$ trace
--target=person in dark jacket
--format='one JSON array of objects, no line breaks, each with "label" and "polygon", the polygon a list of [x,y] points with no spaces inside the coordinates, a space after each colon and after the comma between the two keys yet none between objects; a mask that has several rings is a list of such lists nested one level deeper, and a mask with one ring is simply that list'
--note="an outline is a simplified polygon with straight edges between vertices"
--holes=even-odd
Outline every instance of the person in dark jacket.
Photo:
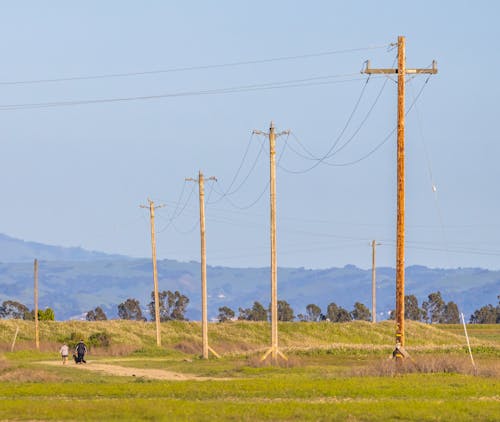
[{"label": "person in dark jacket", "polygon": [[87,348],[82,339],[76,346],[75,351],[76,352],[75,361],[77,364],[80,363],[86,363],[85,359],[84,358],[86,351],[87,353]]}]

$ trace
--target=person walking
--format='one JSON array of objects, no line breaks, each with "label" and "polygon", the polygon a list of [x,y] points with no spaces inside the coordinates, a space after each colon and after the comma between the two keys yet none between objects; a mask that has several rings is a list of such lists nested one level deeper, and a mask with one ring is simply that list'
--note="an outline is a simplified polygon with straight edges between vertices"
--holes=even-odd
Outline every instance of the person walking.
[{"label": "person walking", "polygon": [[60,349],[60,352],[62,360],[62,364],[65,365],[67,361],[69,350],[67,344],[63,344]]},{"label": "person walking", "polygon": [[87,351],[87,348],[83,341],[83,339],[81,339],[79,343],[76,346],[75,350],[77,355],[76,359],[76,363],[86,363],[85,359],[84,358]]}]

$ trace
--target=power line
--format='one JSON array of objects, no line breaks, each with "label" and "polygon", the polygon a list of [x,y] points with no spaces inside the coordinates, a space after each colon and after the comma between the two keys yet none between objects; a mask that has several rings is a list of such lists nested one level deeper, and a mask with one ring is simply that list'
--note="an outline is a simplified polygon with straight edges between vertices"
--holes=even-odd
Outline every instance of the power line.
[{"label": "power line", "polygon": [[181,215],[182,215],[188,204],[189,203],[194,191],[194,185],[193,185],[189,194],[185,202],[178,212],[179,206],[179,205],[186,186],[186,182],[185,181],[176,207],[170,218],[168,220],[167,224],[159,230],[156,232],[160,233],[166,230],[171,224],[172,226],[173,221]]},{"label": "power line", "polygon": [[170,73],[177,73],[190,71],[216,69],[233,67],[277,62],[312,58],[352,52],[362,51],[385,48],[388,44],[376,46],[327,51],[316,53],[308,53],[300,55],[284,56],[271,58],[214,64],[191,66],[169,68],[156,70],[116,73],[101,74],[95,75],[86,75],[56,78],[9,81],[0,81],[0,85],[20,85],[64,82],[101,79],[130,77],[137,76],[141,76]]},{"label": "power line", "polygon": [[353,109],[350,114],[343,128],[332,145],[323,157],[319,158],[315,157],[311,159],[318,161],[310,167],[304,170],[296,171],[286,169],[285,167],[279,166],[284,171],[295,174],[302,174],[312,170],[324,161],[334,149],[338,143],[345,132],[358,108],[367,86],[370,79],[369,76],[366,81],[356,102]]},{"label": "power line", "polygon": [[[228,188],[225,192],[221,192],[215,191],[220,195],[218,199],[211,202],[207,200],[207,204],[213,204],[219,202],[224,198],[228,196],[232,195],[238,192],[243,186],[251,175],[257,164],[261,154],[264,149],[264,142],[262,141],[260,146],[259,151],[251,166],[249,171],[240,184],[234,190],[230,191],[242,167],[250,146],[250,142],[248,145],[242,160],[234,177],[231,183]],[[254,135],[253,132],[250,141],[251,141]]]},{"label": "power line", "polygon": [[[369,152],[363,156],[355,160],[349,162],[341,163],[331,163],[326,161],[322,162],[326,165],[338,167],[354,165],[368,158],[372,155],[386,143],[394,133],[397,130],[395,126],[388,135],[374,148]],[[410,112],[422,93],[427,84],[431,77],[428,77],[424,83],[422,87],[412,103],[409,107],[405,114],[406,115]]]},{"label": "power line", "polygon": [[83,105],[90,105],[136,101],[156,100],[160,99],[210,95],[217,95],[257,91],[278,89],[291,88],[295,88],[353,82],[367,79],[362,77],[339,80],[329,80],[349,75],[328,75],[294,80],[273,82],[260,84],[245,85],[223,88],[187,91],[139,96],[122,97],[82,100],[75,100],[32,103],[6,104],[0,106],[0,111],[7,111],[46,108],[69,107]]},{"label": "power line", "polygon": [[[236,208],[240,210],[245,210],[250,208],[254,206],[263,196],[269,187],[270,185],[270,180],[269,180],[266,185],[264,189],[257,197],[257,198],[248,204],[243,206],[241,206],[232,201],[229,197],[225,196],[224,198],[228,201],[229,204]],[[279,164],[285,150],[285,148],[283,148],[278,158],[277,163]],[[285,145],[288,140],[289,136],[289,132],[288,135],[285,141]],[[220,194],[222,193],[217,192]],[[262,151],[262,146],[261,149]]]},{"label": "power line", "polygon": [[[316,157],[311,154],[311,158],[301,156],[310,160],[318,161],[310,167],[302,170],[291,170],[281,166],[279,167],[286,172],[294,174],[303,174],[312,170],[322,163],[328,164],[327,159],[332,157],[343,149],[354,139],[366,122],[371,114],[381,96],[381,95],[385,88],[387,83],[387,78],[384,82],[373,103],[357,128],[346,142],[336,150],[334,149],[340,141],[355,113],[359,106],[360,102],[370,78],[368,77],[359,97],[345,125],[329,150],[320,158]],[[295,135],[294,137],[302,147],[302,144]]]}]

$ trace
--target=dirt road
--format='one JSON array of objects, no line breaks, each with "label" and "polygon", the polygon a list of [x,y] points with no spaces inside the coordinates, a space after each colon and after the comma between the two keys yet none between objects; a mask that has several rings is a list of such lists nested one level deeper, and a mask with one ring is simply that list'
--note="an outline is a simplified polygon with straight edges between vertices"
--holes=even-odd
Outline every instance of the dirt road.
[{"label": "dirt road", "polygon": [[71,367],[81,370],[98,371],[110,375],[130,377],[141,377],[158,380],[179,381],[185,381],[189,380],[196,381],[219,380],[228,380],[228,378],[222,378],[204,377],[188,374],[180,373],[158,369],[148,369],[127,367],[89,361],[85,364],[81,364],[77,365],[72,362],[68,362],[67,365],[63,366],[60,361],[43,361],[38,363],[46,365],[63,367]]}]

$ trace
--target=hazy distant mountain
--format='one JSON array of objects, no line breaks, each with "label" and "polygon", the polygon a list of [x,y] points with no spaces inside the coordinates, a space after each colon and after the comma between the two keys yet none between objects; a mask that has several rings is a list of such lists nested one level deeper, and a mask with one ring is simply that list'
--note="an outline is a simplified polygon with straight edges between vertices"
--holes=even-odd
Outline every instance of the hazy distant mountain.
[{"label": "hazy distant mountain", "polygon": [[[8,299],[17,300],[33,308],[33,257],[39,258],[40,307],[53,307],[58,320],[76,317],[97,306],[102,306],[109,317],[116,317],[118,304],[129,297],[138,299],[145,311],[151,299],[150,295],[153,288],[151,260],[147,259],[127,259],[94,252],[88,252],[78,248],[61,248],[28,242],[16,241],[3,235],[0,239],[0,256],[4,262],[9,255],[5,248],[27,245],[25,256],[20,252],[14,257],[17,262],[0,263],[0,302]],[[324,311],[331,301],[352,311],[354,302],[359,301],[371,308],[371,271],[348,265],[342,268],[315,270],[300,268],[278,268],[278,298],[290,302],[296,314],[305,312],[306,305],[314,303]],[[455,301],[467,318],[476,309],[488,303],[495,304],[500,293],[500,271],[492,271],[478,268],[433,269],[422,266],[413,266],[406,269],[406,293],[416,295],[420,305],[430,292],[441,291],[445,301]],[[250,307],[256,300],[267,306],[270,298],[270,268],[233,268],[208,266],[207,271],[209,318],[215,318],[220,306],[228,306],[237,312],[239,307]],[[201,312],[200,295],[200,264],[196,262],[185,263],[171,260],[160,260],[158,264],[159,290],[178,290],[190,298],[187,315],[188,319],[200,319]],[[377,268],[377,309],[380,319],[385,319],[395,303],[395,272],[393,268]]]},{"label": "hazy distant mountain", "polygon": [[0,262],[32,262],[36,258],[40,260],[55,261],[88,261],[95,260],[126,259],[126,256],[115,255],[111,255],[100,252],[89,251],[78,247],[64,247],[47,245],[40,243],[16,239],[0,233]]}]

